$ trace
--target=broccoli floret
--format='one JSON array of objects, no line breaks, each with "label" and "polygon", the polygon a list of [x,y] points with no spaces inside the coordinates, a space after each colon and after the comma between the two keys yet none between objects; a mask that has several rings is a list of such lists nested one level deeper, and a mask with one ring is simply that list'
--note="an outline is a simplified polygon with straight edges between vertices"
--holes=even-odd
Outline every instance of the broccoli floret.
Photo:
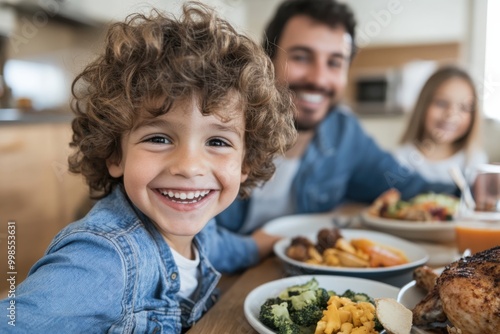
[{"label": "broccoli floret", "polygon": [[319,287],[318,281],[314,278],[304,284],[292,286],[284,290],[275,298],[269,298],[261,307],[261,311],[259,317],[262,323],[281,334],[311,332],[313,332],[317,323],[323,316],[323,312],[326,308],[330,295],[325,289]]},{"label": "broccoli floret", "polygon": [[375,304],[375,303],[373,299],[365,293],[357,293],[349,289],[348,291],[347,289],[341,297],[345,297],[350,299],[354,302],[368,302],[373,304],[374,306]]},{"label": "broccoli floret", "polygon": [[284,324],[277,330],[277,332],[279,334],[301,334],[302,332],[299,326],[296,324],[292,322]]},{"label": "broccoli floret", "polygon": [[288,309],[288,302],[283,302],[280,304],[274,304],[264,303],[261,307],[259,315],[259,319],[263,324],[272,329],[277,331],[280,334],[299,334],[300,330],[299,326],[292,321],[289,314]]},{"label": "broccoli floret", "polygon": [[282,299],[287,299],[291,297],[291,296],[295,296],[300,294],[305,291],[311,290],[315,290],[319,288],[319,284],[315,278],[312,278],[311,280],[301,285],[297,285],[289,287],[281,292],[278,297]]},{"label": "broccoli floret", "polygon": [[290,312],[290,316],[293,322],[300,326],[309,327],[317,324],[317,323],[323,316],[323,310],[315,304],[311,304],[306,306],[299,310],[294,310]]},{"label": "broccoli floret", "polygon": [[326,309],[328,300],[329,300],[331,296],[330,296],[329,292],[322,288],[318,288],[315,292],[316,294],[317,302],[316,302],[322,309]]},{"label": "broccoli floret", "polygon": [[280,304],[287,301],[280,299],[282,298],[276,297],[274,298],[269,298],[265,301],[263,305],[269,305]]},{"label": "broccoli floret", "polygon": [[291,308],[288,309],[300,310],[306,306],[311,305],[315,305],[321,308],[326,308],[328,301],[330,297],[325,289],[321,288],[316,289],[318,290],[313,290],[305,291],[298,295],[293,296],[288,299],[286,299],[283,301],[289,300],[291,303]]},{"label": "broccoli floret", "polygon": [[289,312],[292,319],[297,325],[308,327],[314,325],[322,318],[324,309],[326,309],[329,296],[327,291],[322,288],[318,288],[314,290],[303,291],[300,295],[290,297],[291,307],[289,307]]}]

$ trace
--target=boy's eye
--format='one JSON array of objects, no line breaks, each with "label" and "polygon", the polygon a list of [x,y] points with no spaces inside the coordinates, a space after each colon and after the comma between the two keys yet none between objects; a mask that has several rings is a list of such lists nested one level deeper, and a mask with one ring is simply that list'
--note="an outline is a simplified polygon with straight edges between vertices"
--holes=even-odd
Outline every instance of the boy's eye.
[{"label": "boy's eye", "polygon": [[218,147],[230,146],[230,144],[226,141],[219,138],[213,138],[215,139],[210,139],[207,143],[208,146],[220,146]]},{"label": "boy's eye", "polygon": [[161,136],[154,136],[149,138],[148,138],[144,141],[158,144],[167,144],[171,143],[170,141],[167,137]]}]

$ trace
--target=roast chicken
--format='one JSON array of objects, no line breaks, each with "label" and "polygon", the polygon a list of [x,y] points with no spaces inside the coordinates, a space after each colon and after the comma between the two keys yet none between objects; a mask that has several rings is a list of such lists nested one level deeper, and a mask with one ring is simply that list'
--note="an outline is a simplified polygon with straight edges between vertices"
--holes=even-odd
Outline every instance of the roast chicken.
[{"label": "roast chicken", "polygon": [[413,325],[429,328],[441,324],[451,323],[457,331],[463,334],[500,334],[500,245],[491,249],[461,259],[449,265],[438,277],[433,272],[422,269],[414,273],[418,284],[422,283],[429,291],[427,295],[413,310]]}]

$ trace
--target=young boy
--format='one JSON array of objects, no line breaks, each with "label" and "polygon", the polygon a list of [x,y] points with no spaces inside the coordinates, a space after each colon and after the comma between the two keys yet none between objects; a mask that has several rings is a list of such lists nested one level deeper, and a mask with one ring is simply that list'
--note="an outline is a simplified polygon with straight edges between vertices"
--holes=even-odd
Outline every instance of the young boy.
[{"label": "young boy", "polygon": [[213,291],[220,277],[206,257],[225,263],[231,268],[231,257],[241,251],[242,238],[217,232],[212,218],[228,206],[238,194],[247,195],[252,187],[269,179],[274,171],[273,157],[286,151],[295,137],[292,102],[288,92],[276,87],[271,62],[254,42],[236,33],[230,25],[204,6],[191,3],[183,6],[183,15],[179,20],[155,12],[152,16],[135,15],[110,27],[104,53],[87,67],[73,82],[74,105],[73,138],[71,145],[76,151],[70,158],[70,170],[84,175],[94,196],[101,198],[86,217],[62,230],[54,239],[43,258],[35,264],[26,280],[17,287],[16,296],[1,302],[0,308],[5,311],[13,301],[16,308],[15,328],[5,320],[0,322],[0,332],[49,333],[180,333],[197,321],[213,302]]}]

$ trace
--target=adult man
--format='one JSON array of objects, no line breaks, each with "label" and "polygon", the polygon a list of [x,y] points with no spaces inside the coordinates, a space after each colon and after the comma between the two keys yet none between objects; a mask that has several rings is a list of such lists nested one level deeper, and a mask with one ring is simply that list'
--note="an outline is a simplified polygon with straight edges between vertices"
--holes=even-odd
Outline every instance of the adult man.
[{"label": "adult man", "polygon": [[390,154],[380,149],[377,145],[362,129],[356,117],[345,107],[340,104],[347,82],[348,70],[356,50],[354,35],[355,22],[353,12],[344,4],[338,3],[334,0],[289,0],[282,3],[266,30],[264,46],[275,67],[277,81],[288,85],[295,94],[294,101],[297,108],[296,125],[299,132],[298,142],[287,152],[286,159],[277,161],[277,170],[274,178],[261,188],[254,190],[250,200],[238,200],[217,217],[218,224],[234,232],[248,234],[260,227],[269,219],[288,214],[322,212],[330,211],[345,201],[371,202],[384,191],[394,187],[400,190],[405,199],[424,191],[453,192],[453,187],[442,185],[428,185],[418,174],[412,174],[398,163]]}]

